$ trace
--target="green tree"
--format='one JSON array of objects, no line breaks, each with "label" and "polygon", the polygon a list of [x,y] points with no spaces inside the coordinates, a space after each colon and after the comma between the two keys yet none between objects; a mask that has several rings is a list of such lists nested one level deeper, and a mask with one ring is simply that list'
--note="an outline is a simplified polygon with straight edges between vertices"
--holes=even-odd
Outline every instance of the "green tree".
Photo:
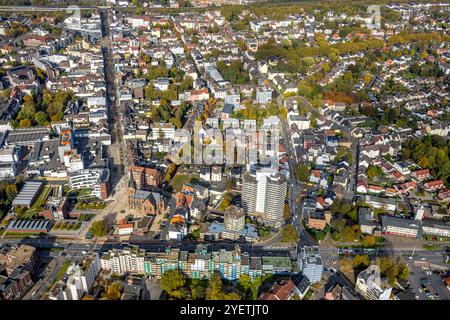
[{"label": "green tree", "polygon": [[220,274],[218,272],[214,272],[211,276],[209,280],[209,285],[206,291],[206,299],[209,300],[223,300],[224,297],[223,286]]},{"label": "green tree", "polygon": [[240,295],[235,292],[229,292],[231,293],[227,293],[223,294],[223,299],[221,300],[239,300],[241,299]]},{"label": "green tree", "polygon": [[108,300],[120,300],[121,296],[122,289],[122,285],[116,281],[109,286],[108,287],[104,296],[105,299]]},{"label": "green tree", "polygon": [[27,119],[31,121],[33,119],[36,112],[36,104],[32,95],[25,95],[24,97],[24,101],[23,105],[18,114],[17,119],[20,120]]},{"label": "green tree", "polygon": [[295,243],[298,242],[298,233],[294,226],[292,224],[288,224],[282,229],[281,234],[281,242]]},{"label": "green tree", "polygon": [[35,114],[35,118],[34,118],[38,125],[42,126],[46,124],[47,120],[47,115],[44,111],[40,111]]},{"label": "green tree", "polygon": [[250,82],[250,78],[247,71],[244,70],[243,63],[240,61],[234,61],[229,65],[222,61],[217,61],[217,67],[224,79],[234,84],[246,84]]},{"label": "green tree", "polygon": [[372,165],[369,165],[368,169],[367,170],[367,176],[370,180],[371,179],[377,178],[383,175],[383,173],[380,167]]},{"label": "green tree", "polygon": [[284,208],[283,216],[285,221],[289,221],[290,217],[291,217],[290,208],[288,203],[285,203]]},{"label": "green tree", "polygon": [[171,297],[176,298],[183,298],[184,294],[183,290],[182,290],[186,283],[186,279],[184,275],[177,269],[173,269],[165,272],[161,277],[160,283],[161,289],[167,292]]},{"label": "green tree", "polygon": [[356,255],[353,260],[353,264],[354,268],[367,267],[369,266],[369,259],[368,255]]},{"label": "green tree", "polygon": [[192,279],[191,282],[190,286],[191,294],[192,299],[196,300],[200,300],[205,298],[206,291],[206,287],[205,286],[204,281],[197,279]]},{"label": "green tree", "polygon": [[404,263],[402,263],[399,268],[400,269],[399,271],[398,278],[402,280],[407,280],[409,278],[409,274],[410,274],[408,265]]},{"label": "green tree", "polygon": [[366,247],[371,247],[375,245],[376,243],[376,238],[374,236],[368,235],[364,237],[363,241],[363,245]]},{"label": "green tree", "polygon": [[250,278],[247,274],[242,274],[239,279],[238,285],[240,286],[244,294],[248,294],[246,293],[251,289],[252,285]]},{"label": "green tree", "polygon": [[256,300],[258,296],[259,289],[262,284],[262,278],[260,275],[253,280],[251,288],[251,298],[252,300]]},{"label": "green tree", "polygon": [[198,229],[196,229],[190,233],[188,234],[190,235],[188,235],[190,239],[195,240],[201,239],[200,238],[200,230]]},{"label": "green tree", "polygon": [[186,76],[184,80],[180,83],[179,87],[179,91],[183,92],[189,90],[193,88],[193,80],[190,76]]},{"label": "green tree", "polygon": [[309,175],[309,171],[308,166],[307,166],[304,164],[300,164],[295,168],[295,172],[294,172],[298,180],[303,181],[308,181]]},{"label": "green tree", "polygon": [[17,196],[18,192],[16,184],[8,184],[5,190],[6,194],[8,200],[12,202],[15,197]]},{"label": "green tree", "polygon": [[19,126],[22,128],[27,128],[31,126],[31,121],[28,119],[22,119],[21,121],[20,119]]},{"label": "green tree", "polygon": [[95,236],[97,237],[101,237],[106,236],[108,232],[108,228],[105,222],[106,221],[95,221],[97,222],[93,222],[90,228],[90,232]]}]

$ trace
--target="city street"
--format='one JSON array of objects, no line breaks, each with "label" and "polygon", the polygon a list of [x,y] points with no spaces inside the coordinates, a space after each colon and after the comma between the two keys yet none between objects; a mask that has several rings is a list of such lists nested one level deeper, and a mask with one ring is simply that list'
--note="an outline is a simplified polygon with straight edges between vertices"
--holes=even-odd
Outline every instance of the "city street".
[{"label": "city street", "polygon": [[[290,172],[289,177],[289,204],[291,211],[291,218],[290,222],[294,225],[296,229],[299,234],[299,241],[298,246],[308,246],[317,245],[317,243],[305,229],[302,224],[301,209],[301,199],[297,200],[300,196],[300,191],[302,190],[295,176],[294,171],[297,165],[296,160],[295,153],[293,149],[291,140],[290,135],[290,131],[288,130],[286,121],[281,117],[279,117],[281,121],[282,125],[283,136],[287,151],[288,157],[289,168]],[[281,96],[279,96],[277,100],[278,105],[281,109],[283,106]]]}]

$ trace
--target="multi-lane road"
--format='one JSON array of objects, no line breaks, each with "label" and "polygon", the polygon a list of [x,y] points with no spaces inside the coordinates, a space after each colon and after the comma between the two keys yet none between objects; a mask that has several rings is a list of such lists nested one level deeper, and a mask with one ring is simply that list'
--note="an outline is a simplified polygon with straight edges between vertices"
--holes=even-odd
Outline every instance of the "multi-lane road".
[{"label": "multi-lane road", "polygon": [[[301,188],[299,183],[295,176],[294,171],[297,165],[297,162],[290,135],[290,131],[284,118],[280,116],[282,127],[284,142],[287,151],[289,168],[290,172],[289,177],[289,194],[288,198],[291,215],[290,223],[294,225],[299,235],[299,241],[298,246],[308,246],[317,245],[317,243],[305,229],[302,224],[301,210],[301,202],[296,200],[300,194]],[[280,108],[284,108],[283,107],[281,96],[278,96],[277,102]]]}]

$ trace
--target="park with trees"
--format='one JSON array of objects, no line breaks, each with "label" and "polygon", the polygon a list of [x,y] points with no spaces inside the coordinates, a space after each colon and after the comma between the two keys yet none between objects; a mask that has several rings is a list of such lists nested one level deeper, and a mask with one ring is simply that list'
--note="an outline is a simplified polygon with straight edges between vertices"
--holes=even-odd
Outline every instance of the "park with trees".
[{"label": "park with trees", "polygon": [[234,289],[231,283],[221,279],[219,272],[214,272],[209,279],[190,279],[178,269],[176,269],[165,271],[161,277],[160,284],[162,291],[166,294],[169,299],[217,300],[241,300],[242,295],[238,290]]},{"label": "park with trees", "polygon": [[408,138],[402,145],[401,156],[402,160],[412,160],[424,169],[430,169],[431,174],[438,179],[442,179],[445,183],[447,187],[450,187],[450,157],[449,159],[450,142],[444,138],[436,135],[428,135],[421,138]]}]

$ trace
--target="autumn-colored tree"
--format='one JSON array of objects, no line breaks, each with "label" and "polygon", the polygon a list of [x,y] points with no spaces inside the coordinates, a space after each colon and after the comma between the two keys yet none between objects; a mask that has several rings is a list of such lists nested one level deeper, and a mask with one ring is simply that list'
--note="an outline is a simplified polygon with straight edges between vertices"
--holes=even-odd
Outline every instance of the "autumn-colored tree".
[{"label": "autumn-colored tree", "polygon": [[206,291],[206,299],[209,300],[222,300],[224,295],[223,290],[223,286],[220,275],[218,272],[214,272],[211,276],[209,280],[209,285]]},{"label": "autumn-colored tree", "polygon": [[353,266],[356,268],[364,267],[368,267],[369,265],[369,259],[368,255],[356,255],[353,260]]},{"label": "autumn-colored tree", "polygon": [[285,221],[288,222],[291,216],[291,214],[289,204],[285,203],[284,208],[283,216]]},{"label": "autumn-colored tree", "polygon": [[368,235],[364,237],[363,241],[363,245],[366,247],[371,247],[375,245],[376,243],[376,238],[374,236]]},{"label": "autumn-colored tree", "polygon": [[184,295],[184,290],[182,290],[186,283],[185,277],[178,269],[174,269],[165,272],[162,276],[160,282],[161,289],[167,292],[171,297],[181,299]]},{"label": "autumn-colored tree", "polygon": [[20,119],[19,126],[22,128],[26,128],[31,127],[31,121],[28,119],[22,119],[21,121]]},{"label": "autumn-colored tree", "polygon": [[122,289],[122,285],[116,281],[109,286],[108,287],[104,296],[103,297],[104,299],[109,300],[120,300],[121,296]]},{"label": "autumn-colored tree", "polygon": [[5,190],[6,195],[8,200],[11,201],[17,196],[18,192],[16,184],[8,184]]}]

